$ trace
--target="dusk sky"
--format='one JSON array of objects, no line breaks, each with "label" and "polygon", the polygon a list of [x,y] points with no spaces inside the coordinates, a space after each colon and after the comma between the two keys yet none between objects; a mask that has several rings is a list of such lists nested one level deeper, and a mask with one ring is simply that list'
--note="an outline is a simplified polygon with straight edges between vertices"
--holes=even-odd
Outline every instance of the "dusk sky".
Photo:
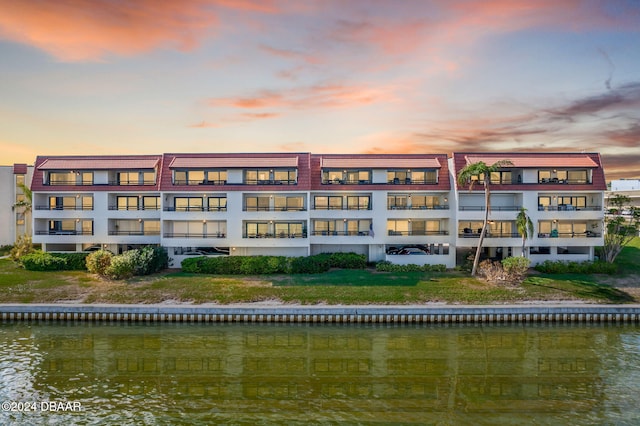
[{"label": "dusk sky", "polygon": [[36,155],[155,154],[175,152],[447,153],[455,151],[599,151],[603,156],[607,179],[640,178],[640,2],[635,0],[428,1],[424,0],[339,1],[213,0],[209,1],[103,0],[0,0],[0,164],[33,163]]}]

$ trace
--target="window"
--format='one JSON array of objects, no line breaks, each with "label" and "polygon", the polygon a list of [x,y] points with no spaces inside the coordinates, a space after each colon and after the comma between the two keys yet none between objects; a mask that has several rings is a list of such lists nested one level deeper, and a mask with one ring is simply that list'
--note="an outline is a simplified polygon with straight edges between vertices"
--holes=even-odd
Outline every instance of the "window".
[{"label": "window", "polygon": [[497,171],[495,172],[491,172],[490,176],[490,180],[492,184],[511,184],[512,182],[512,175],[511,171]]},{"label": "window", "polygon": [[254,170],[245,170],[244,176],[245,180],[245,184],[297,184],[297,169],[256,169]]},{"label": "window", "polygon": [[409,199],[407,195],[395,195],[391,194],[387,196],[387,205],[389,210],[400,209],[407,209],[408,205],[408,199]]},{"label": "window", "polygon": [[568,171],[568,175],[567,178],[569,183],[576,184],[585,184],[590,182],[588,182],[587,171],[585,170],[570,170],[572,171]]},{"label": "window", "polygon": [[269,222],[247,222],[245,225],[245,233],[246,237],[251,238],[262,238],[268,236],[269,232]]},{"label": "window", "polygon": [[370,210],[370,196],[347,196],[347,208],[350,210]]},{"label": "window", "polygon": [[76,210],[76,201],[75,197],[70,197],[54,196],[49,198],[49,210]]},{"label": "window", "polygon": [[440,204],[440,200],[439,197],[435,196],[419,195],[413,194],[410,199],[411,203],[411,209],[431,209],[438,208]]},{"label": "window", "polygon": [[81,196],[82,210],[93,210],[93,197],[88,195]]},{"label": "window", "polygon": [[227,205],[227,199],[228,198],[220,196],[222,197],[209,197],[208,200],[208,207],[209,211],[226,211]]},{"label": "window", "polygon": [[347,235],[350,236],[358,236],[369,235],[372,223],[370,219],[363,219],[359,220],[355,219],[345,220],[338,220],[314,220],[313,224],[314,228],[314,235],[341,236]]},{"label": "window", "polygon": [[388,231],[389,235],[415,235],[420,236],[441,234],[440,221],[436,220],[405,219],[396,220],[392,219],[387,221]]},{"label": "window", "polygon": [[82,220],[81,223],[82,234],[85,235],[93,235],[93,221],[91,220]]},{"label": "window", "polygon": [[299,222],[283,222],[285,223],[275,222],[275,238],[281,238],[304,237],[303,232],[303,223]]},{"label": "window", "polygon": [[314,208],[317,210],[341,210],[343,203],[343,196],[314,196]]},{"label": "window", "polygon": [[139,172],[133,172],[127,171],[129,172],[118,172],[117,175],[117,180],[116,184],[119,185],[138,185],[139,183]]},{"label": "window", "polygon": [[324,170],[322,177],[322,184],[367,184],[371,183],[371,170]]},{"label": "window", "polygon": [[539,196],[538,199],[538,210],[542,211],[547,210],[549,210],[551,205],[551,197],[549,196]]},{"label": "window", "polygon": [[21,212],[17,213],[16,214],[16,225],[20,226],[25,224],[25,213]]},{"label": "window", "polygon": [[436,170],[412,170],[410,174],[411,183],[418,184],[438,184],[438,174]]},{"label": "window", "polygon": [[156,196],[143,196],[143,209],[146,210],[159,210],[160,208],[160,197]]},{"label": "window", "polygon": [[540,170],[538,173],[539,178],[538,183],[558,183],[562,184],[566,183],[575,184],[585,184],[589,183],[588,170],[561,170],[556,169],[552,170]]},{"label": "window", "polygon": [[558,196],[558,210],[569,210],[584,209],[586,206],[586,196],[580,196],[576,197],[574,196]]},{"label": "window", "polygon": [[138,205],[139,198],[136,196],[117,196],[117,210],[138,210],[139,206]]},{"label": "window", "polygon": [[76,235],[76,222],[72,218],[67,220],[49,221],[49,234],[61,234]]},{"label": "window", "polygon": [[16,174],[18,175],[15,175],[16,182],[16,186],[19,187],[25,184],[25,175],[21,174]]},{"label": "window", "polygon": [[269,197],[265,196],[245,196],[245,211],[270,211],[270,201]]},{"label": "window", "polygon": [[159,235],[160,233],[160,221],[158,220],[145,220],[142,222],[143,226],[143,234],[146,235]]},{"label": "window", "polygon": [[203,211],[203,199],[199,197],[176,197],[174,200],[175,211]]},{"label": "window", "polygon": [[206,170],[174,170],[173,175],[173,185],[202,185],[225,184],[227,180],[227,175],[226,171]]},{"label": "window", "polygon": [[275,210],[288,211],[303,211],[304,207],[303,196],[274,196],[274,206]]},{"label": "window", "polygon": [[392,170],[387,172],[387,179],[388,183],[393,184],[406,184],[411,183],[410,171],[404,170],[400,171],[396,170]]},{"label": "window", "polygon": [[49,172],[48,179],[48,185],[75,185],[76,181],[76,174],[72,172]]},{"label": "window", "polygon": [[81,175],[81,182],[78,184],[85,185],[93,185],[93,172],[81,172],[80,177]]}]

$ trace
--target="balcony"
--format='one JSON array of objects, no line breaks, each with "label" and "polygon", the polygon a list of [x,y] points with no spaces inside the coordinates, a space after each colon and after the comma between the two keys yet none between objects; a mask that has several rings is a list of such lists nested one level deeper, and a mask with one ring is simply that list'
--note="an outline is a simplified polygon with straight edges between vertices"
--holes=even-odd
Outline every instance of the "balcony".
[{"label": "balcony", "polygon": [[[519,233],[507,232],[489,232],[488,229],[485,233],[485,238],[521,238],[521,235]],[[474,232],[470,229],[466,229],[462,231],[464,232],[458,234],[458,238],[479,238],[481,233],[481,229],[479,232]]]},{"label": "balcony", "polygon": [[93,210],[93,206],[60,206],[40,205],[36,205],[34,210],[47,211],[89,211]]},{"label": "balcony", "polygon": [[214,180],[192,179],[185,180],[183,179],[174,179],[172,183],[175,186],[182,186],[186,185],[190,186],[195,185],[199,185],[218,186],[227,184],[227,180]]},{"label": "balcony", "polygon": [[602,206],[586,206],[578,207],[571,205],[556,205],[558,206],[552,205],[538,205],[538,211],[602,211]]},{"label": "balcony", "polygon": [[[491,206],[490,211],[519,211],[523,206]],[[473,205],[469,206],[459,206],[459,211],[485,211],[486,207],[483,205]]]},{"label": "balcony", "polygon": [[421,185],[434,184],[432,185],[438,184],[437,179],[418,179],[406,178],[402,179],[398,178],[394,178],[387,181],[387,184],[396,185]]},{"label": "balcony", "polygon": [[124,206],[110,205],[109,207],[108,205],[108,210],[113,211],[156,211],[160,210],[160,206],[151,206],[153,207],[147,206]]},{"label": "balcony", "polygon": [[216,212],[227,211],[227,206],[215,206],[217,207],[211,206],[208,207],[204,206],[185,206],[183,207],[164,207],[163,211],[172,212]]},{"label": "balcony", "polygon": [[107,235],[114,236],[160,236],[160,231],[152,230],[145,231],[135,230],[125,231],[127,230],[110,230]]},{"label": "balcony", "polygon": [[165,238],[197,238],[201,239],[214,238],[226,238],[226,233],[216,233],[166,233],[162,236]]},{"label": "balcony", "polygon": [[437,230],[439,231],[431,230],[427,230],[405,231],[400,231],[388,230],[388,235],[391,236],[430,236],[445,235],[449,235],[449,232],[445,230]]},{"label": "balcony", "polygon": [[589,231],[579,233],[569,232],[558,232],[554,230],[549,233],[538,233],[538,238],[598,238],[603,237],[601,233]]},{"label": "balcony", "polygon": [[92,231],[65,230],[48,230],[44,231],[35,231],[35,235],[71,235],[78,236],[94,235]]},{"label": "balcony", "polygon": [[318,236],[367,236],[371,235],[369,231],[314,231],[311,235]]},{"label": "balcony", "polygon": [[414,205],[410,206],[402,205],[389,205],[387,210],[448,210],[450,205]]},{"label": "balcony", "polygon": [[274,212],[279,211],[306,211],[306,208],[302,207],[285,207],[265,206],[245,206],[242,211],[247,211],[251,212],[262,211]]},{"label": "balcony", "polygon": [[281,232],[276,234],[272,233],[244,233],[242,238],[283,238],[281,239],[288,238],[307,238],[307,232],[295,233],[289,233]]},{"label": "balcony", "polygon": [[140,181],[136,179],[133,180],[110,180],[109,179],[108,184],[114,186],[152,186],[156,185],[156,181],[154,180],[146,180]]}]

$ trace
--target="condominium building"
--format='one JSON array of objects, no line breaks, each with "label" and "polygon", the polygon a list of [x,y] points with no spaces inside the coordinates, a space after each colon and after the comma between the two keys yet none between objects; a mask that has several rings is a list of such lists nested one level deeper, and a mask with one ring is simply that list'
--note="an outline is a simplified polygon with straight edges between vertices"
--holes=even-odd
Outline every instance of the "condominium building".
[{"label": "condominium building", "polygon": [[105,248],[117,253],[149,243],[165,246],[175,267],[187,256],[204,254],[301,256],[325,252],[354,252],[366,255],[370,261],[388,260],[395,263],[442,264],[452,268],[477,241],[477,231],[482,225],[484,199],[480,188],[471,191],[453,184],[457,172],[469,162],[509,158],[514,164],[496,174],[491,216],[491,231],[485,240],[487,256],[495,257],[521,254],[521,241],[514,226],[515,216],[523,205],[536,224],[536,234],[530,242],[532,261],[558,257],[574,260],[593,258],[593,247],[602,244],[602,205],[604,178],[598,154],[455,154],[451,160],[444,154],[410,154],[350,155],[298,153],[170,154],[141,156],[91,156],[37,157],[32,181],[34,242],[41,243],[45,251],[83,251]]},{"label": "condominium building", "polygon": [[0,206],[0,222],[2,225],[0,228],[0,245],[10,245],[14,243],[18,237],[25,234],[31,235],[31,211],[30,200],[24,189],[29,186],[32,177],[33,167],[26,164],[15,164],[12,166],[0,166],[0,200],[4,200]]},{"label": "condominium building", "polygon": [[[499,258],[522,255],[522,239],[516,225],[516,215],[524,207],[534,226],[534,235],[526,241],[525,253],[534,265],[547,259],[571,261],[593,260],[595,247],[603,245],[603,197],[606,185],[599,154],[568,153],[453,153],[452,168],[456,175],[467,165],[481,161],[490,166],[501,160],[509,160],[510,164],[491,174],[491,190],[489,226],[483,243],[485,256],[489,258]],[[459,263],[477,245],[486,209],[482,185],[475,185],[471,191],[468,183],[461,185],[456,182],[454,197],[457,201],[457,236],[455,241]]]}]

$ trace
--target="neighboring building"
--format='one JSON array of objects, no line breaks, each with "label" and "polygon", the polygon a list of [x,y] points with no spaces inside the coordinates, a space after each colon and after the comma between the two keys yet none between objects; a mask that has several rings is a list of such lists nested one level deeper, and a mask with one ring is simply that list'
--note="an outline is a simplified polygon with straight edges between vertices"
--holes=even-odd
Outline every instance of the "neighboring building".
[{"label": "neighboring building", "polygon": [[[513,165],[502,168],[491,176],[491,208],[489,229],[484,241],[484,255],[490,258],[499,258],[522,255],[522,241],[516,226],[516,217],[521,207],[525,208],[534,225],[534,237],[527,241],[528,256],[534,264],[550,259],[556,260],[577,261],[593,260],[595,247],[603,245],[603,196],[606,186],[602,165],[599,154],[555,153],[454,153],[452,159],[454,175],[467,165],[481,161],[490,166],[500,160],[510,160]],[[485,211],[483,185],[475,185],[474,190],[468,191],[468,185],[456,185],[457,213],[457,237],[455,243],[458,255],[458,262],[462,262],[467,253],[476,247]]]},{"label": "neighboring building", "polygon": [[[622,195],[628,197],[630,201],[628,205],[640,209],[640,180],[636,179],[624,179],[622,180],[615,180],[611,181],[611,190],[606,192],[605,197],[606,202],[608,208],[608,199],[613,196],[618,195]],[[630,214],[631,210],[624,210],[622,214]]]},{"label": "neighboring building", "polygon": [[470,192],[452,185],[458,170],[470,161],[510,159],[515,165],[496,174],[500,183],[494,186],[491,232],[485,240],[487,257],[520,255],[521,240],[513,223],[520,206],[526,207],[536,226],[536,236],[529,242],[534,263],[545,259],[592,260],[594,246],[601,245],[604,176],[598,154],[455,154],[451,161],[443,154],[328,155],[304,153],[247,153],[243,154],[173,154],[138,156],[87,156],[37,157],[32,184],[34,211],[34,241],[48,251],[79,251],[106,248],[116,253],[151,243],[166,247],[175,267],[187,256],[205,254],[297,256],[336,251],[364,253],[370,261],[389,260],[395,263],[443,264],[452,267],[477,243],[477,228],[482,227],[483,207],[482,188]]},{"label": "neighboring building", "polygon": [[28,205],[29,201],[21,186],[23,184],[28,187],[32,177],[33,167],[25,164],[15,164],[12,166],[0,166],[0,200],[4,200],[0,208],[0,222],[2,225],[0,228],[0,245],[12,245],[20,235],[26,234],[31,235],[31,209]]}]

